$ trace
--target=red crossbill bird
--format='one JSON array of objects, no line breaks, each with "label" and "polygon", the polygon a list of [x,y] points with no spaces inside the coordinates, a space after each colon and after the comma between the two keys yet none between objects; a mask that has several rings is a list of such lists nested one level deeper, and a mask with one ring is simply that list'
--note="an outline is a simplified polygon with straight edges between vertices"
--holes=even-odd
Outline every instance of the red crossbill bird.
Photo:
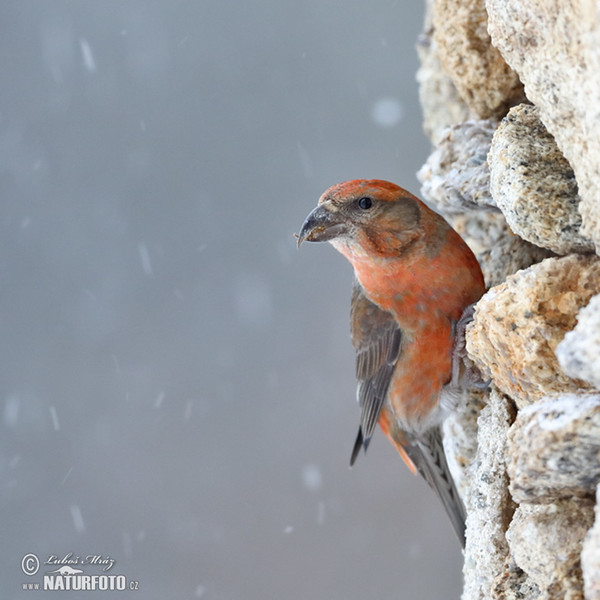
[{"label": "red crossbill bird", "polygon": [[298,235],[298,245],[305,241],[328,241],[353,264],[355,276],[351,305],[351,336],[356,355],[357,398],[361,409],[360,424],[350,463],[354,463],[361,449],[366,451],[377,423],[398,451],[412,472],[421,474],[439,496],[464,547],[465,512],[448,467],[442,444],[441,425],[445,416],[456,406],[456,392],[469,381],[461,359],[464,354],[464,327],[475,303],[485,291],[484,280],[479,264],[468,246],[446,221],[412,194],[392,183],[379,180],[353,180],[330,187],[319,199],[317,207],[308,215]]}]

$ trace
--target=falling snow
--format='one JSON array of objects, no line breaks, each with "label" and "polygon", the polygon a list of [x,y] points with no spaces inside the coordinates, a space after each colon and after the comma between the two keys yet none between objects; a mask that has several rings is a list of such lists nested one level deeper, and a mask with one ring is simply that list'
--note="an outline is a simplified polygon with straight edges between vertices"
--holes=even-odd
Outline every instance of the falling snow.
[{"label": "falling snow", "polygon": [[391,128],[398,124],[402,118],[404,110],[401,104],[397,99],[391,98],[381,98],[374,103],[371,110],[371,116],[374,122],[379,126],[385,128]]},{"label": "falling snow", "polygon": [[141,263],[143,271],[147,276],[152,277],[153,275],[153,271],[152,264],[149,251],[147,245],[143,242],[138,244],[138,250]]},{"label": "falling snow", "polygon": [[53,427],[55,431],[59,431],[60,429],[60,425],[57,412],[55,407],[50,405],[49,410],[52,419]]},{"label": "falling snow", "polygon": [[10,428],[14,428],[16,426],[19,415],[20,407],[20,399],[15,396],[9,396],[5,401],[3,418],[6,426]]},{"label": "falling snow", "polygon": [[307,464],[302,470],[302,478],[304,486],[311,492],[315,492],[320,490],[322,486],[322,479],[321,472],[318,466],[313,464]]},{"label": "falling snow", "polygon": [[74,467],[72,466],[71,466],[66,473],[61,482],[61,485],[64,485],[70,477],[73,471]]},{"label": "falling snow", "polygon": [[88,42],[85,38],[80,38],[80,46],[84,65],[86,69],[90,72],[95,72],[97,69],[95,60],[90,46]]},{"label": "falling snow", "polygon": [[86,530],[81,510],[79,506],[73,503],[70,507],[71,516],[73,521],[74,527],[76,532],[80,534],[85,532]]},{"label": "falling snow", "polygon": [[160,392],[157,396],[154,403],[154,407],[157,409],[161,408],[162,405],[165,397],[165,392]]},{"label": "falling snow", "polygon": [[[403,66],[421,22],[384,2],[377,10],[356,1],[347,12],[312,0],[290,15],[265,2],[231,11],[223,2],[157,2],[142,10],[131,2],[43,3],[3,11],[4,77],[10,84],[0,100],[0,182],[7,200],[3,209],[3,395],[0,404],[2,490],[5,538],[19,544],[5,543],[3,588],[14,597],[23,582],[19,553],[109,553],[117,558],[114,572],[139,581],[142,597],[221,598],[318,597],[324,588],[336,597],[359,598],[368,590],[381,598],[407,581],[401,559],[388,577],[373,552],[369,583],[346,566],[365,559],[363,539],[389,557],[398,551],[397,535],[389,542],[385,524],[394,523],[410,545],[416,527],[426,523],[417,497],[406,532],[397,509],[400,498],[383,477],[375,487],[363,483],[370,469],[347,473],[343,435],[354,416],[352,358],[346,329],[351,271],[327,245],[308,245],[299,252],[292,236],[325,187],[349,177],[410,178],[428,149],[426,141],[404,132],[412,92],[398,82],[414,81]],[[439,563],[434,543],[430,560]],[[397,49],[408,38],[408,51]]]}]

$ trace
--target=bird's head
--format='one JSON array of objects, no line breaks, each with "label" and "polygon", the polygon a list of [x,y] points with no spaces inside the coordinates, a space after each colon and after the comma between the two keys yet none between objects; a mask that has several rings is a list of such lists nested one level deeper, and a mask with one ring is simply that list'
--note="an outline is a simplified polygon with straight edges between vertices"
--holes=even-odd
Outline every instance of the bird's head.
[{"label": "bird's head", "polygon": [[422,236],[424,211],[431,212],[420,200],[402,188],[390,182],[379,180],[352,180],[331,187],[320,197],[317,207],[307,216],[298,235],[298,246],[305,241],[329,241],[341,252],[350,259],[366,253],[370,256],[391,257],[397,256]]}]

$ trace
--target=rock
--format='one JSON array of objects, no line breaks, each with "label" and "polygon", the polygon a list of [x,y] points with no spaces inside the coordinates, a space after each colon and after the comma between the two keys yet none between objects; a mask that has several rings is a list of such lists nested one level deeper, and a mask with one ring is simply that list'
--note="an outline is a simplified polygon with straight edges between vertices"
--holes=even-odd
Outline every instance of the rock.
[{"label": "rock", "polygon": [[461,497],[465,498],[470,479],[466,472],[476,457],[477,445],[477,424],[480,413],[487,400],[489,392],[481,390],[469,390],[464,392],[463,402],[447,416],[443,424],[443,440],[445,453],[450,470]]},{"label": "rock", "polygon": [[558,254],[567,254],[573,252],[589,252],[594,250],[593,242],[581,235],[581,216],[578,211],[579,197],[573,170],[556,145],[554,139],[548,132],[539,118],[539,109],[526,103],[513,108],[502,121],[495,132],[488,157],[490,173],[491,194],[495,203],[502,211],[513,232],[533,244],[549,249]]},{"label": "rock", "polygon": [[510,490],[515,502],[550,502],[560,499],[577,497],[591,499],[600,480],[600,395],[582,395],[572,394],[548,401],[535,403],[520,410],[508,434],[508,463],[507,468],[510,479]]},{"label": "rock", "polygon": [[497,391],[492,390],[488,404],[482,410],[478,420],[478,446],[475,460],[468,473],[469,486],[466,505],[468,511],[464,571],[465,582],[462,600],[476,600],[480,598],[488,598],[494,581],[504,569],[505,562],[508,557],[508,545],[505,538],[505,533],[515,507],[508,492],[508,480],[506,472],[506,438],[507,432],[514,418],[514,407],[511,401]]},{"label": "rock", "polygon": [[481,118],[502,117],[510,106],[522,101],[524,97],[522,85],[517,75],[506,63],[496,48],[491,45],[491,40],[487,30],[487,15],[484,0],[464,0],[460,3],[450,0],[437,0],[433,6],[433,37],[437,45],[440,61],[445,71],[449,75],[462,98],[473,112]]},{"label": "rock", "polygon": [[596,256],[571,255],[561,258],[550,258],[508,277],[505,282],[489,290],[477,304],[473,322],[467,328],[467,352],[485,377],[491,377],[499,389],[514,399],[519,408],[545,397],[592,389],[587,383],[567,377],[559,367],[554,351],[566,332],[574,328],[577,311],[588,302],[593,294],[600,292],[600,259]]},{"label": "rock", "polygon": [[506,560],[506,566],[504,570],[495,580],[492,587],[490,598],[493,600],[536,600],[543,597],[538,587],[524,571],[518,567],[512,558]]},{"label": "rock", "polygon": [[436,148],[416,175],[422,184],[421,193],[426,201],[433,204],[443,213],[460,213],[478,208],[494,206],[490,190],[490,182],[487,156],[497,122],[491,120],[467,121],[448,128],[442,132]]},{"label": "rock", "polygon": [[600,600],[600,486],[598,486],[596,496],[595,519],[594,524],[585,537],[583,544],[583,549],[581,555],[581,564],[583,576],[585,596],[586,600]]},{"label": "rock", "polygon": [[524,83],[528,99],[539,108],[541,119],[575,172],[581,198],[580,209],[583,221],[581,233],[595,241],[596,249],[600,249],[600,182],[597,174],[600,170],[600,113],[597,108],[600,91],[600,14],[595,3],[576,0],[566,0],[562,2],[548,2],[544,0],[487,0],[486,4],[489,17],[488,30],[494,44]]},{"label": "rock", "polygon": [[576,499],[568,499],[545,505],[522,504],[517,508],[506,536],[515,562],[530,577],[540,590],[545,598],[579,599],[583,600],[583,589],[580,560],[583,539],[593,520],[593,504]]},{"label": "rock", "polygon": [[416,76],[419,86],[419,95],[423,113],[423,127],[425,132],[434,144],[436,144],[442,131],[451,125],[473,118],[474,116],[459,95],[450,77],[445,73],[440,64],[437,46],[433,36],[432,8],[433,0],[427,0],[426,5],[424,29],[417,42],[417,50],[421,65]]},{"label": "rock", "polygon": [[557,346],[556,353],[560,366],[567,375],[586,381],[597,389],[600,389],[600,296],[594,296],[586,306],[580,310],[577,316],[577,324],[574,329],[566,334],[562,342]]}]

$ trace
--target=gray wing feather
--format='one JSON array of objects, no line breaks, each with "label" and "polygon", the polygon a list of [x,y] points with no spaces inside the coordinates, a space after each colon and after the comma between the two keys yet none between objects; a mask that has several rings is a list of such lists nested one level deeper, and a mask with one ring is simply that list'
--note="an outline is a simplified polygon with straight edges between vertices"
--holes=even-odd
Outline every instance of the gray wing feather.
[{"label": "gray wing feather", "polygon": [[401,331],[392,314],[380,308],[368,298],[359,282],[355,281],[353,292],[351,315],[351,327],[352,339],[356,352],[356,375],[358,382],[357,396],[361,410],[360,424],[350,463],[353,465],[361,448],[366,450],[373,434],[382,408],[384,404],[390,382],[400,353],[402,336]]}]

